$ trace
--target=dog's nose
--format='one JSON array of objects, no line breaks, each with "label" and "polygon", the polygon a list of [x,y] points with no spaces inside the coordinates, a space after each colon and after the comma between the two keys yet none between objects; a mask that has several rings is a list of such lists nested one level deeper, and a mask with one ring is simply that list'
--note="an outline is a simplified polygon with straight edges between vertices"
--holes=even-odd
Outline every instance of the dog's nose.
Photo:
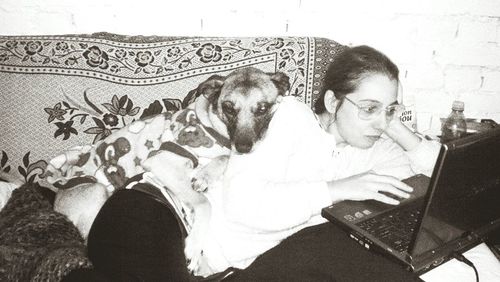
[{"label": "dog's nose", "polygon": [[244,142],[237,142],[235,143],[235,147],[237,151],[238,152],[242,154],[249,153],[252,149],[253,145],[252,142],[246,141],[242,141]]}]

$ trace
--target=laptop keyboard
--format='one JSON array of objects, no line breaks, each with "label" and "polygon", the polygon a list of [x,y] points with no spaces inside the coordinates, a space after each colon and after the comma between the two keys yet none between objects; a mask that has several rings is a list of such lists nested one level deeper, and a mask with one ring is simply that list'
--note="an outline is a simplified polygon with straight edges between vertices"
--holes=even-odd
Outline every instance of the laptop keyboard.
[{"label": "laptop keyboard", "polygon": [[416,205],[412,204],[407,206],[392,210],[390,212],[381,214],[357,224],[356,225],[374,236],[394,249],[400,252],[407,251],[415,228],[420,216],[421,210],[421,205]]}]

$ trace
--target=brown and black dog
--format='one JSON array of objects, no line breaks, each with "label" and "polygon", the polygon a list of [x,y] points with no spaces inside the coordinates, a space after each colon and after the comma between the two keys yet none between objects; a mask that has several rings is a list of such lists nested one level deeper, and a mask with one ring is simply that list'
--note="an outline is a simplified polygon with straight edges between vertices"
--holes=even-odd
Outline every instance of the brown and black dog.
[{"label": "brown and black dog", "polygon": [[[230,140],[232,153],[243,154],[250,153],[266,133],[270,121],[281,99],[290,88],[289,77],[281,72],[273,73],[267,73],[252,67],[235,70],[226,77],[215,75],[199,85],[197,94],[202,95],[209,102],[202,106],[205,110],[196,111],[202,122],[213,126],[215,130],[225,134]],[[223,173],[229,156],[224,155],[214,159],[206,166],[198,172],[193,179],[193,188],[198,191],[204,191],[213,181],[214,176],[218,176]]]}]

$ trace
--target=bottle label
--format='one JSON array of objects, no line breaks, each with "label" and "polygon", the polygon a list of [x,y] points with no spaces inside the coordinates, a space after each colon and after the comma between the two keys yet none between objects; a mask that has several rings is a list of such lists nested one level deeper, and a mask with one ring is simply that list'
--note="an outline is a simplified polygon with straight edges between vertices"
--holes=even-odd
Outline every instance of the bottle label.
[{"label": "bottle label", "polygon": [[417,125],[416,114],[413,106],[406,106],[400,117],[401,122],[405,125],[410,129],[415,132],[417,129]]},{"label": "bottle label", "polygon": [[459,126],[455,123],[456,124],[448,124],[445,122],[442,127],[442,131],[441,142],[447,142],[451,140],[462,138],[462,137],[466,136],[466,129],[465,125]]}]

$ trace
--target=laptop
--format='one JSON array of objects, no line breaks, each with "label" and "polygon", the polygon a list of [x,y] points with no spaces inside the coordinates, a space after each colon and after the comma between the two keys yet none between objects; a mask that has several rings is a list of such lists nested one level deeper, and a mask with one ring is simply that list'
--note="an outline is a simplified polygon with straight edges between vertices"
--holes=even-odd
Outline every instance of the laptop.
[{"label": "laptop", "polygon": [[341,227],[363,247],[386,255],[403,264],[407,270],[420,274],[432,269],[451,258],[454,252],[464,252],[480,243],[490,233],[500,227],[500,127],[442,144],[431,178],[420,174],[402,181],[413,187],[414,191],[409,199],[404,199],[396,207],[372,200],[362,201],[344,201],[322,209],[322,216]]}]

